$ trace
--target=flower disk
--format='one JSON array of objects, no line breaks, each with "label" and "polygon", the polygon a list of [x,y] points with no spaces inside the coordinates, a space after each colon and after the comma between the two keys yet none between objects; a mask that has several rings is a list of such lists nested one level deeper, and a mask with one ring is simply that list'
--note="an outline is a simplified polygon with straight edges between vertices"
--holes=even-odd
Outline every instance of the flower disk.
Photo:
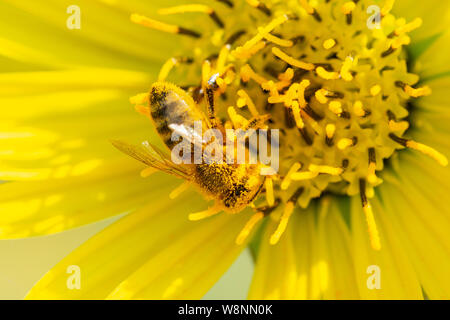
[{"label": "flower disk", "polygon": [[[216,107],[225,128],[246,128],[257,122],[261,128],[280,129],[280,174],[267,178],[264,190],[267,208],[284,207],[279,227],[270,242],[277,243],[295,206],[307,207],[311,200],[320,197],[324,192],[353,195],[360,193],[369,228],[373,249],[380,249],[378,235],[368,199],[372,196],[374,187],[382,183],[376,172],[382,170],[386,159],[392,158],[397,150],[408,147],[429,155],[443,165],[447,165],[447,159],[432,148],[403,137],[409,128],[408,118],[413,109],[413,99],[431,94],[430,88],[418,86],[419,77],[408,72],[408,58],[404,47],[410,43],[408,33],[421,26],[421,19],[406,21],[390,14],[394,1],[384,1],[381,7],[371,6],[374,1],[346,1],[268,0],[263,2],[257,0],[237,1],[221,0],[214,4],[214,9],[203,5],[186,5],[160,10],[161,15],[201,12],[206,16],[199,27],[203,33],[161,22],[137,15],[132,15],[132,21],[162,31],[187,35],[182,57],[168,59],[159,76],[159,81],[165,81],[171,73],[181,79],[179,85],[187,89],[198,104],[205,103],[206,88],[214,78]],[[368,14],[371,10],[376,13],[372,17]],[[263,218],[259,211],[255,217]]]}]

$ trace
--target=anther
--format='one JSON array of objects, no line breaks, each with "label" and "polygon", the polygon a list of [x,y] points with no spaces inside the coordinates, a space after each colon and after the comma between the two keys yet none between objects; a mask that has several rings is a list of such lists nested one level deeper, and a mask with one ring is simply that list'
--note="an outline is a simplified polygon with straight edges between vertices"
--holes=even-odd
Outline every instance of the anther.
[{"label": "anther", "polygon": [[264,4],[258,0],[246,0],[249,5],[259,10],[265,14],[270,17],[272,13],[270,9]]},{"label": "anther", "polygon": [[288,55],[278,48],[274,47],[273,49],[272,47],[272,53],[277,57],[284,61],[290,65],[298,68],[310,71],[314,69],[314,64],[304,62],[296,59]]},{"label": "anther", "polygon": [[181,194],[187,190],[189,188],[190,184],[188,181],[186,181],[182,183],[169,194],[169,198],[173,200],[174,199],[175,199]]},{"label": "anther", "polygon": [[174,25],[167,24],[156,20],[154,20],[144,16],[136,14],[132,14],[130,17],[131,21],[137,24],[139,24],[149,28],[168,33],[175,34],[185,35],[190,36],[196,38],[200,38],[201,34],[195,31]]},{"label": "anther", "polygon": [[336,126],[333,124],[327,124],[326,127],[326,144],[331,147],[334,144],[333,139],[334,136],[336,131]]},{"label": "anther", "polygon": [[288,222],[294,210],[296,202],[303,192],[305,188],[299,188],[291,197],[286,204],[284,208],[284,211],[278,226],[276,230],[272,235],[270,239],[270,245],[274,245],[278,243],[282,235],[285,231],[287,227]]},{"label": "anther", "polygon": [[323,165],[319,165],[311,164],[309,167],[309,171],[317,173],[330,174],[328,175],[338,176],[342,174],[343,170],[342,168],[337,168],[329,166]]},{"label": "anther", "polygon": [[316,68],[316,73],[322,78],[326,80],[334,80],[339,79],[339,74],[335,72],[328,72],[324,67],[320,66]]},{"label": "anther", "polygon": [[220,28],[224,28],[224,24],[215,11],[211,8],[205,5],[199,4],[190,4],[188,5],[183,5],[167,8],[163,8],[158,10],[158,14],[161,15],[169,15],[181,13],[195,12],[208,14],[210,17]]},{"label": "anther", "polygon": [[296,172],[301,168],[301,164],[297,162],[293,164],[284,178],[281,184],[281,188],[282,190],[286,190],[289,188],[291,181],[291,175]]},{"label": "anther", "polygon": [[343,111],[342,107],[342,103],[338,101],[331,101],[329,104],[329,109],[334,113],[337,115],[341,115]]},{"label": "anther", "polygon": [[343,150],[347,149],[349,147],[354,146],[354,140],[352,139],[344,138],[339,140],[337,145],[338,149]]},{"label": "anther", "polygon": [[328,50],[332,48],[336,45],[336,41],[334,39],[330,38],[330,39],[325,40],[323,44],[324,49]]},{"label": "anther", "polygon": [[369,183],[374,184],[378,181],[378,179],[375,173],[376,169],[376,153],[375,148],[369,148],[368,152],[369,158],[369,163],[367,179]]},{"label": "anther", "polygon": [[374,85],[374,86],[370,88],[370,94],[375,97],[376,96],[381,93],[382,88],[381,87],[380,85]]},{"label": "anther", "polygon": [[426,145],[416,142],[415,141],[402,138],[399,137],[393,133],[390,133],[389,136],[392,140],[405,147],[407,147],[413,149],[422,153],[432,158],[437,161],[440,165],[444,167],[448,165],[448,160],[444,155],[440,153],[436,150]]},{"label": "anther", "polygon": [[356,5],[353,1],[349,1],[345,3],[344,4],[342,7],[342,11],[346,16],[346,21],[348,25],[351,25],[352,23],[352,13],[356,6]]},{"label": "anther", "polygon": [[196,221],[204,219],[212,216],[217,214],[221,212],[223,210],[217,205],[200,212],[190,214],[188,218],[189,218],[190,221]]},{"label": "anther", "polygon": [[265,181],[266,199],[269,206],[273,206],[275,201],[274,197],[273,182],[272,178],[271,177],[267,177]]},{"label": "anther", "polygon": [[366,182],[364,179],[360,179],[360,193],[363,210],[365,214],[368,227],[369,234],[371,246],[374,250],[378,251],[381,250],[381,244],[379,235],[378,231],[371,206],[367,198],[366,191]]},{"label": "anther", "polygon": [[252,216],[248,221],[237,237],[235,241],[236,245],[242,245],[248,237],[253,229],[254,229],[255,225],[264,218],[264,213],[260,211],[259,211],[252,215]]},{"label": "anther", "polygon": [[308,0],[300,0],[300,3],[303,8],[304,8],[307,13],[311,15],[319,22],[323,21],[322,20],[320,16],[314,8],[309,4]]},{"label": "anther", "polygon": [[385,5],[382,7],[381,12],[381,17],[385,17],[392,9],[394,5],[395,1],[396,0],[386,0]]},{"label": "anther", "polygon": [[347,57],[341,69],[340,75],[345,81],[349,82],[353,80],[353,76],[351,72],[350,73],[350,69],[352,66],[353,62],[353,58],[351,57]]}]

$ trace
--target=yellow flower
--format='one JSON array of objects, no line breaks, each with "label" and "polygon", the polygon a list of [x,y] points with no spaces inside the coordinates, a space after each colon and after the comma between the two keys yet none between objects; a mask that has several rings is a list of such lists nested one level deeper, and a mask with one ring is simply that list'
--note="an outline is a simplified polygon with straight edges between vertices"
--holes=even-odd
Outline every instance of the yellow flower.
[{"label": "yellow flower", "polygon": [[[68,29],[66,10],[71,1],[5,1],[0,2],[1,21],[0,42],[1,87],[0,184],[0,238],[5,239],[39,236],[67,230],[126,212],[125,216],[83,244],[49,271],[28,294],[28,298],[97,299],[193,299],[202,297],[249,244],[257,262],[248,298],[265,299],[395,299],[450,298],[450,210],[446,202],[450,184],[450,170],[445,166],[450,153],[449,132],[450,45],[450,4],[444,1],[381,0],[377,1],[236,0],[198,1],[204,5],[189,6],[189,1],[152,1],[151,5],[140,1],[79,1],[82,28]],[[195,222],[187,220],[188,214],[204,210],[208,203],[191,188],[178,195],[177,179],[158,172],[146,178],[146,167],[116,151],[109,139],[137,142],[147,141],[163,146],[147,119],[132,111],[129,96],[140,112],[149,111],[140,103],[153,81],[168,79],[183,87],[204,85],[215,73],[219,73],[217,103],[229,126],[243,127],[252,117],[283,131],[280,140],[280,175],[269,177],[253,208],[235,215],[221,214]],[[67,290],[67,266],[78,265],[85,280],[80,290]],[[381,277],[380,287],[373,288],[370,283],[373,270]],[[378,26],[376,19],[377,9],[382,18]],[[270,112],[271,122],[262,116]]]}]

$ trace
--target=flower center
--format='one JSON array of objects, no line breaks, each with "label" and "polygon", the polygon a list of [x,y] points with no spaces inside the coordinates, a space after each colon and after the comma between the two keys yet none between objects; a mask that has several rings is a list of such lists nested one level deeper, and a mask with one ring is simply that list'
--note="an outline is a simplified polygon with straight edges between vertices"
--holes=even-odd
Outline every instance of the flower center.
[{"label": "flower center", "polygon": [[[272,244],[278,241],[296,204],[304,208],[315,198],[326,192],[350,195],[360,194],[368,222],[372,245],[376,249],[380,248],[378,235],[368,199],[373,195],[373,188],[383,182],[376,175],[384,167],[384,160],[389,158],[399,149],[409,147],[427,154],[443,165],[447,165],[447,159],[435,150],[403,137],[408,128],[408,101],[431,93],[430,87],[416,87],[420,77],[408,72],[407,56],[403,47],[411,42],[407,33],[421,26],[421,18],[408,23],[389,14],[394,1],[387,0],[375,15],[373,21],[368,13],[369,1],[318,1],[296,0],[289,1],[269,0],[263,2],[256,0],[239,1],[221,0],[214,9],[203,5],[187,5],[159,10],[162,15],[193,12],[202,12],[210,17],[202,22],[203,33],[177,26],[170,25],[137,15],[131,16],[134,22],[163,31],[186,35],[189,40],[184,48],[183,58],[171,58],[164,65],[159,76],[160,82],[172,77],[185,87],[199,104],[204,103],[206,86],[214,77],[216,89],[216,108],[225,128],[245,128],[251,123],[260,120],[261,126],[280,130],[280,174],[266,179],[264,191],[267,209],[284,204],[279,227],[271,239]],[[249,229],[264,215],[259,211],[250,221],[243,234],[248,234]],[[134,100],[138,105],[142,98],[138,96]]]}]

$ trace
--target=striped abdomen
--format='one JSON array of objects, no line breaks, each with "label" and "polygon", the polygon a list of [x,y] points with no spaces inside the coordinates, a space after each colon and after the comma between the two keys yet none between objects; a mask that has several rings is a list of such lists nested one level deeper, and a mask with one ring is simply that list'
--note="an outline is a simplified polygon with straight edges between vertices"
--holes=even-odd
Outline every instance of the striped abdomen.
[{"label": "striped abdomen", "polygon": [[[195,121],[201,121],[203,126],[205,125],[204,121],[204,117],[202,113],[197,107],[192,98],[183,90],[173,84],[157,82],[153,85],[150,91],[150,106],[151,116],[155,124],[157,131],[169,149],[171,149],[180,142],[177,140],[172,140],[172,134],[176,125],[178,127],[183,126],[188,130],[193,130]],[[205,126],[202,130],[206,130]]]}]

